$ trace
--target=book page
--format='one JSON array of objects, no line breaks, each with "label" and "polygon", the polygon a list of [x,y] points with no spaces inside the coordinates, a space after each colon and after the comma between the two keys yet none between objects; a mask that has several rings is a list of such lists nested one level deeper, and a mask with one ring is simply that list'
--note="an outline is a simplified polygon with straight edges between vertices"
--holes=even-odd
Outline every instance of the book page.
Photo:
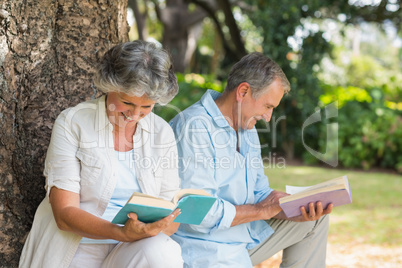
[{"label": "book page", "polygon": [[130,200],[135,197],[151,198],[152,199],[162,199],[154,196],[153,196],[138,192],[134,192],[130,198],[129,200]]},{"label": "book page", "polygon": [[294,186],[286,185],[286,193],[291,194],[291,195],[295,194],[299,192],[301,192],[311,187],[312,186],[299,187],[301,186]]},{"label": "book page", "polygon": [[283,197],[279,200],[281,204],[282,203],[287,202],[301,198],[311,195],[324,192],[328,192],[338,190],[344,189],[348,189],[349,186],[348,183],[346,176],[345,176],[338,178],[334,179],[308,187],[291,195],[284,197]]},{"label": "book page", "polygon": [[170,201],[169,201],[159,198],[141,193],[134,192],[128,202],[129,203],[142,205],[149,206],[173,209],[175,208],[175,204],[174,204]]},{"label": "book page", "polygon": [[335,190],[346,186],[345,181],[345,176],[344,176],[342,177],[341,177],[327,181],[311,186],[308,187],[302,191],[299,192],[301,192],[318,191],[322,189],[326,189],[326,191],[333,190]]},{"label": "book page", "polygon": [[175,204],[177,204],[178,200],[179,200],[184,197],[190,195],[197,195],[208,196],[212,196],[204,190],[200,189],[181,189],[183,190],[179,190],[175,195],[172,202]]}]

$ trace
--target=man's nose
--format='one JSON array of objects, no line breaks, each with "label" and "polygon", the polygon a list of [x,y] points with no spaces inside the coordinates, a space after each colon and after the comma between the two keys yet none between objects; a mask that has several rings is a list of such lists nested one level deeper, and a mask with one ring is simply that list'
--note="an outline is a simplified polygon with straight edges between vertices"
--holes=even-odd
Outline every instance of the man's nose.
[{"label": "man's nose", "polygon": [[272,114],[272,111],[271,111],[269,112],[268,112],[262,115],[262,118],[267,122],[269,122],[271,118]]}]

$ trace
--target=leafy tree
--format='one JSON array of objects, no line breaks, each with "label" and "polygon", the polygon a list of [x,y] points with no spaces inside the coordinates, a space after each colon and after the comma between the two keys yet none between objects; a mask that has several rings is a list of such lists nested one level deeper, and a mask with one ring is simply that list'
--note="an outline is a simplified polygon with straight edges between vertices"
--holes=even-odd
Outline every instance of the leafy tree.
[{"label": "leafy tree", "polygon": [[[292,90],[274,114],[274,129],[263,123],[258,124],[261,129],[260,138],[263,144],[269,145],[263,152],[280,151],[289,158],[300,157],[306,152],[305,146],[320,150],[322,133],[319,124],[311,125],[302,131],[303,122],[309,117],[320,104],[319,97],[326,92],[321,80],[322,76],[320,65],[323,59],[328,63],[335,59],[339,50],[330,39],[323,26],[329,22],[342,26],[338,29],[342,34],[349,28],[358,28],[364,22],[376,23],[380,25],[390,24],[399,29],[401,19],[400,2],[392,0],[382,0],[376,4],[359,1],[333,1],[329,0],[319,1],[314,0],[298,1],[285,0],[277,1],[237,0],[239,1],[184,0],[186,1],[152,1],[156,10],[168,9],[173,2],[182,6],[181,11],[176,13],[177,21],[191,14],[195,17],[196,11],[204,14],[200,18],[207,16],[209,20],[203,19],[203,34],[197,37],[198,45],[191,61],[179,63],[180,71],[187,70],[210,74],[223,81],[226,77],[230,66],[249,51],[261,51],[279,63],[289,78]],[[345,72],[339,73],[337,80],[346,83],[348,87],[361,87],[356,84],[362,80],[374,86],[370,78],[376,79],[376,88],[381,92],[387,92],[388,96],[398,97],[400,93],[398,76],[391,73],[377,61],[365,56],[353,57],[349,56],[352,60]],[[163,44],[175,51],[175,42]],[[302,132],[305,136],[304,140],[309,144],[302,144]],[[274,134],[276,138],[275,143],[270,139]],[[344,67],[338,65],[338,70]],[[284,115],[286,120],[280,119]],[[279,133],[272,132],[279,129]],[[215,30],[210,29],[214,26]]]},{"label": "leafy tree", "polygon": [[[275,113],[276,117],[282,115],[286,115],[286,120],[282,120],[280,127],[280,135],[278,135],[278,141],[282,148],[275,148],[283,151],[289,159],[295,156],[300,156],[303,149],[301,141],[301,133],[303,121],[313,112],[318,103],[318,98],[322,92],[317,79],[314,68],[321,60],[324,54],[331,52],[331,46],[323,37],[323,32],[318,30],[314,31],[308,28],[309,24],[306,18],[311,18],[315,16],[315,11],[319,9],[320,3],[313,1],[306,1],[311,3],[303,3],[296,1],[287,0],[281,1],[259,1],[256,3],[252,0],[248,1],[251,7],[248,13],[249,18],[257,28],[263,38],[262,47],[263,53],[274,59],[282,68],[290,80],[292,91],[282,102]],[[318,130],[313,126],[306,130],[308,135],[316,141],[318,137]],[[297,47],[293,48],[289,42],[290,38],[293,38],[298,33],[302,34],[297,41],[299,43]],[[260,138],[264,141],[264,136]],[[317,146],[313,144],[311,147]]]},{"label": "leafy tree", "polygon": [[[323,72],[320,76],[325,93],[319,98],[324,105],[337,99],[339,107],[339,144],[342,149],[339,152],[339,163],[343,166],[369,169],[373,166],[379,166],[394,169],[402,173],[402,158],[400,153],[402,149],[402,122],[402,88],[400,87],[402,80],[399,49],[391,45],[392,41],[389,36],[378,30],[378,24],[364,23],[357,26],[343,26],[346,38],[341,38],[333,54],[333,59],[324,59]],[[365,41],[369,38],[374,38],[375,42]],[[352,38],[348,38],[351,34]]]},{"label": "leafy tree", "polygon": [[[318,98],[324,92],[317,76],[322,59],[326,56],[332,57],[333,45],[328,42],[324,32],[320,29],[319,24],[327,20],[341,21],[343,23],[359,23],[365,20],[380,23],[391,21],[397,28],[400,24],[401,14],[395,11],[400,8],[400,3],[393,1],[383,1],[377,6],[359,6],[361,2],[343,1],[316,1],[312,0],[300,1],[283,0],[279,1],[261,1],[247,0],[249,7],[245,12],[256,27],[263,39],[262,44],[262,51],[279,63],[289,78],[292,88],[290,95],[284,99],[276,113],[277,117],[282,114],[286,114],[286,120],[281,121],[280,134],[278,138],[283,147],[278,150],[283,150],[288,157],[301,156],[305,150],[301,141],[302,125],[305,119],[314,112],[314,108],[319,104]],[[305,130],[306,140],[310,142],[309,146],[318,149],[320,133],[319,126],[314,125]],[[387,5],[392,5],[394,12],[389,11]]]},{"label": "leafy tree", "polygon": [[[226,0],[218,1],[205,0],[161,1],[154,0],[153,3],[159,19],[164,26],[163,35],[171,34],[173,28],[169,28],[169,22],[173,17],[160,15],[164,12],[172,14],[169,10],[174,9],[175,13],[174,20],[182,22],[175,26],[175,34],[188,32],[191,27],[187,27],[186,18],[191,17],[200,19],[195,23],[199,26],[204,21],[203,37],[198,36],[199,46],[195,49],[192,61],[181,54],[175,61],[178,71],[190,70],[188,64],[195,70],[207,74],[214,73],[218,79],[224,80],[230,66],[249,51],[259,50],[272,58],[280,64],[290,79],[292,91],[279,107],[275,117],[286,115],[286,120],[280,121],[280,135],[277,135],[280,148],[269,148],[283,152],[289,157],[300,156],[305,152],[301,141],[302,125],[305,119],[314,112],[314,108],[319,104],[318,98],[323,92],[317,76],[321,60],[327,55],[331,56],[333,47],[320,29],[319,24],[326,20],[331,20],[346,24],[356,24],[366,21],[381,23],[385,21],[391,21],[396,27],[400,26],[401,13],[395,11],[399,9],[400,2],[382,0],[378,5],[365,5],[358,1],[317,1],[313,0],[299,1],[284,0],[278,1],[259,1],[255,0],[233,1]],[[178,51],[189,54],[184,44],[189,41],[189,35],[185,34],[168,43],[165,36],[162,40],[164,45],[172,50],[174,54]],[[310,147],[318,148],[319,126],[310,126],[305,132]],[[262,143],[268,143],[265,136],[261,134]],[[220,60],[220,67],[217,68],[216,60]],[[215,31],[211,31],[211,25],[215,25]],[[221,50],[217,49],[218,45],[222,46]],[[207,15],[210,20],[205,21]],[[267,127],[260,124],[261,128]]]},{"label": "leafy tree", "polygon": [[155,23],[154,19],[150,17],[150,12],[148,8],[151,2],[158,20],[163,25],[162,36],[162,44],[171,51],[175,65],[176,72],[184,72],[188,66],[196,48],[196,42],[200,36],[200,28],[204,18],[209,17],[215,25],[220,44],[225,52],[225,57],[235,61],[239,59],[246,54],[244,43],[232,11],[232,3],[228,0],[212,1],[214,0],[168,0],[164,1],[150,0],[142,0],[143,13],[140,10],[139,0],[130,0],[129,5],[133,10],[136,16],[137,26],[139,32],[138,37],[141,39],[147,36],[145,27],[147,18],[151,20]]}]

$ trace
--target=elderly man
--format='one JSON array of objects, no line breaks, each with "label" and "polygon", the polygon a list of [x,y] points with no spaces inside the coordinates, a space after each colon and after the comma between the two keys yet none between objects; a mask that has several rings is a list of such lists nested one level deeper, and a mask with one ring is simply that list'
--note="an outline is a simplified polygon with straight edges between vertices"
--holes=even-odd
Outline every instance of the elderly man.
[{"label": "elderly man", "polygon": [[213,207],[199,226],[182,224],[177,233],[171,237],[181,245],[185,267],[251,267],[267,259],[279,251],[284,249],[281,267],[325,267],[328,220],[327,214],[332,211],[332,203],[325,209],[320,202],[309,204],[309,212],[301,207],[301,215],[294,218],[287,218],[279,206],[279,199],[287,194],[270,188],[264,172],[261,156],[260,144],[255,126],[257,120],[269,121],[274,108],[278,106],[284,94],[290,90],[289,82],[280,67],[273,61],[260,53],[250,53],[234,65],[229,75],[226,88],[222,94],[210,90],[196,103],[176,116],[170,123],[175,133],[178,144],[180,176],[183,188],[202,188],[218,198]]}]

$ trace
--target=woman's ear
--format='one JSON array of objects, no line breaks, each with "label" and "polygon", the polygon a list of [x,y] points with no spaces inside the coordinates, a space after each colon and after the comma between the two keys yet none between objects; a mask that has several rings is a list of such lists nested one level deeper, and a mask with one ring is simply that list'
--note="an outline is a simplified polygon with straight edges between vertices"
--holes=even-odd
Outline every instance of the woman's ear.
[{"label": "woman's ear", "polygon": [[246,82],[242,82],[241,85],[240,83],[236,89],[236,98],[237,102],[241,103],[247,95],[251,93],[251,89],[248,83]]}]

